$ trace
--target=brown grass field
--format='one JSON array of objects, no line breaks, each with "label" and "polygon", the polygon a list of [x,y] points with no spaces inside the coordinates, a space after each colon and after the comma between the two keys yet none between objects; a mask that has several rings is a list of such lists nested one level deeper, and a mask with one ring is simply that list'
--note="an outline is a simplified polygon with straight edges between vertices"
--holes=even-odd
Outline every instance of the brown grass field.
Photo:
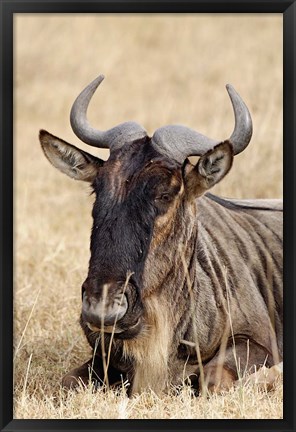
[{"label": "brown grass field", "polygon": [[282,105],[282,15],[277,15],[60,15],[15,15],[14,136],[15,141],[14,190],[15,229],[14,316],[14,418],[64,419],[101,418],[120,419],[223,419],[278,419],[283,417],[283,390],[281,381],[271,393],[248,383],[227,393],[208,397],[193,397],[185,386],[178,396],[170,395],[157,396],[150,391],[127,399],[124,388],[118,393],[111,391],[94,393],[88,388],[65,394],[60,385],[61,377],[69,370],[89,359],[90,350],[78,323],[81,299],[81,286],[88,268],[92,200],[89,186],[71,180],[52,168],[42,153],[38,140],[38,132],[42,127],[68,141],[106,159],[109,152],[91,149],[79,142],[71,130],[69,116],[71,105],[81,89],[101,72],[107,77],[92,101],[89,111],[90,122],[99,129],[106,129],[123,121],[134,120],[142,124],[150,134],[161,125],[177,123],[186,125],[214,138],[225,139],[233,131],[233,113],[224,84],[231,82],[245,100],[252,114],[255,131],[251,143],[244,153],[236,157],[231,173],[212,191],[221,196],[242,198],[257,197],[282,198],[282,146],[283,142]]}]

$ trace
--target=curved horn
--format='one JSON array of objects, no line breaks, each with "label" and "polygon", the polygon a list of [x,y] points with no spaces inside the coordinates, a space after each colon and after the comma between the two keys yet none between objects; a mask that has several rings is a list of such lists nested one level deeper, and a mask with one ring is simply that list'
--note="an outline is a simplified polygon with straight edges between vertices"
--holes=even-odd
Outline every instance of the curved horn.
[{"label": "curved horn", "polygon": [[[180,125],[168,125],[160,128],[156,130],[152,138],[152,143],[157,150],[181,163],[189,156],[198,156],[202,155],[211,149],[221,141],[211,139],[187,127]],[[248,109],[244,102],[232,86],[229,83],[226,87],[232,103],[235,117],[235,125],[234,130],[229,140],[232,144],[235,155],[243,151],[249,143],[252,135],[252,120]]]},{"label": "curved horn", "polygon": [[96,79],[91,82],[79,95],[76,99],[72,107],[70,115],[70,120],[72,128],[77,137],[87,144],[95,147],[112,149],[119,148],[124,144],[147,136],[146,131],[138,124],[134,122],[125,122],[106,131],[101,131],[94,128],[88,122],[86,115],[89,103],[94,93],[103,80],[105,75],[99,75]]},{"label": "curved horn", "polygon": [[232,134],[229,139],[233,146],[234,152],[235,155],[241,153],[248,145],[251,139],[253,130],[252,121],[250,113],[246,105],[242,99],[231,84],[227,84],[226,87],[231,100],[234,112],[235,120],[235,125],[234,130]]}]

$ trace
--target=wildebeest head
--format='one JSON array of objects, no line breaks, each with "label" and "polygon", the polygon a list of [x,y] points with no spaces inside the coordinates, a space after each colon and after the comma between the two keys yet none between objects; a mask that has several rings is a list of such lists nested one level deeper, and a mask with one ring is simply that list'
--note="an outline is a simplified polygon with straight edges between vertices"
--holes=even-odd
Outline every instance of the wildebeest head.
[{"label": "wildebeest head", "polygon": [[[93,211],[93,226],[91,236],[91,253],[88,275],[82,287],[82,319],[92,329],[103,328],[107,332],[115,331],[119,337],[126,338],[133,337],[141,330],[143,310],[142,301],[145,294],[143,276],[148,256],[156,243],[164,245],[169,235],[177,235],[177,226],[174,221],[182,218],[195,199],[223,178],[231,168],[233,156],[243,151],[248,144],[252,134],[252,123],[248,109],[240,97],[231,86],[227,87],[235,113],[235,128],[229,140],[221,142],[210,139],[187,127],[175,125],[167,126],[158,129],[151,138],[141,126],[133,122],[127,122],[104,132],[91,128],[85,116],[90,99],[104,77],[100,76],[83,90],[74,103],[71,112],[71,122],[73,130],[80,139],[91,146],[110,149],[110,158],[104,161],[67,143],[43,130],[40,133],[40,141],[46,157],[56,168],[75,179],[91,182],[95,195]],[[194,155],[201,156],[195,167],[189,162],[188,157]]]}]

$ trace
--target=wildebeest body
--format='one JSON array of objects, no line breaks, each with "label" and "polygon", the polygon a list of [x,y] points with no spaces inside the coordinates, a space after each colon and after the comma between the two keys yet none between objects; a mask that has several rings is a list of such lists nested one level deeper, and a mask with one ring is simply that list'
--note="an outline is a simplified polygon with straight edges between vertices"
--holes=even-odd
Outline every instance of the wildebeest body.
[{"label": "wildebeest body", "polygon": [[[180,384],[187,375],[199,375],[199,370],[196,349],[198,345],[204,365],[218,357],[221,341],[225,339],[225,345],[232,347],[234,341],[240,360],[241,374],[247,366],[274,365],[282,356],[282,213],[279,200],[276,211],[274,201],[270,200],[271,205],[268,209],[269,200],[255,200],[256,207],[244,207],[242,201],[237,205],[209,194],[195,201],[185,214],[182,204],[174,216],[174,228],[165,245],[152,242],[143,276],[143,292],[148,291],[147,297],[142,298],[146,327],[143,337],[131,341],[113,340],[110,362],[122,373],[127,372],[130,382],[137,375],[137,392],[149,386],[155,389],[162,388],[168,383]],[[228,353],[230,368],[236,369],[231,347]],[[82,325],[93,347],[97,336],[91,338],[88,326]],[[252,345],[255,352],[256,362],[252,357]],[[111,338],[105,335],[107,347]]]},{"label": "wildebeest body", "polygon": [[[158,392],[188,380],[194,385],[213,389],[228,388],[250,368],[273,365],[281,361],[283,348],[282,335],[282,203],[278,200],[225,200],[207,192],[231,170],[233,156],[244,150],[252,136],[252,122],[247,107],[232,87],[228,87],[235,115],[235,128],[229,140],[217,142],[183,126],[168,126],[158,129],[150,139],[142,127],[131,121],[104,132],[91,128],[85,117],[88,103],[93,93],[102,80],[100,75],[76,99],[71,112],[71,121],[74,132],[90,145],[110,148],[110,158],[105,162],[44,131],[40,131],[40,139],[45,155],[54,166],[73,178],[90,182],[95,195],[88,275],[82,286],[82,300],[81,325],[94,352],[94,358],[67,374],[63,380],[63,386],[70,387],[76,384],[79,377],[87,384],[91,368],[93,380],[115,384],[128,378],[130,394],[150,388]],[[194,167],[189,161],[189,155],[199,155],[200,159]]]}]

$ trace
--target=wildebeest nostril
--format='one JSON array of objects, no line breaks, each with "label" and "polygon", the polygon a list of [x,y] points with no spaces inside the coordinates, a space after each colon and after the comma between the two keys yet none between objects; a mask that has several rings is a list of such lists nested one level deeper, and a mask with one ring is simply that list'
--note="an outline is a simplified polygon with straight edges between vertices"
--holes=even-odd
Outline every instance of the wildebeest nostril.
[{"label": "wildebeest nostril", "polygon": [[88,298],[85,293],[83,297],[82,308],[82,316],[84,320],[98,327],[101,327],[101,325],[108,326],[112,325],[120,320],[126,313],[128,308],[128,304],[126,294],[121,293],[111,298],[104,298],[99,301],[93,297]]},{"label": "wildebeest nostril", "polygon": [[87,312],[89,309],[91,305],[91,303],[85,291],[82,296],[82,307],[83,311]]},{"label": "wildebeest nostril", "polygon": [[82,285],[81,294],[82,298],[82,302],[83,301],[86,291],[85,287],[83,286],[85,285]]}]

